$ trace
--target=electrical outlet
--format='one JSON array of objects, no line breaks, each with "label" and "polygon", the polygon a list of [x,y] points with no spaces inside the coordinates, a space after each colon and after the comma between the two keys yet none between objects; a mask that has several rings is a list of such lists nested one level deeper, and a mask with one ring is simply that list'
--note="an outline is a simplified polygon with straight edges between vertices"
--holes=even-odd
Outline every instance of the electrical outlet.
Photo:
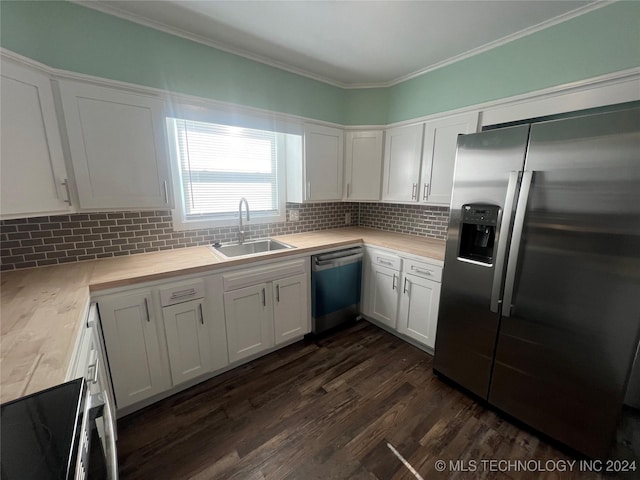
[{"label": "electrical outlet", "polygon": [[345,215],[345,225],[350,225],[351,223],[351,214],[350,212],[346,212]]},{"label": "electrical outlet", "polygon": [[297,210],[290,210],[289,215],[289,220],[292,221],[299,221],[299,211]]}]

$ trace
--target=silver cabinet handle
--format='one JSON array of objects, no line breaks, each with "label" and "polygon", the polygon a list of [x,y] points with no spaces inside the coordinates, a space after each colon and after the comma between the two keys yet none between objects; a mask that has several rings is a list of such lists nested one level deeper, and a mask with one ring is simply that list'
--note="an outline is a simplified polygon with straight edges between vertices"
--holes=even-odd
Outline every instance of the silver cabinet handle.
[{"label": "silver cabinet handle", "polygon": [[191,288],[189,289],[172,292],[170,299],[177,299],[190,296],[195,294],[196,292],[195,288]]},{"label": "silver cabinet handle", "polygon": [[205,325],[204,324],[203,310],[202,303],[199,303],[198,305],[200,318],[201,325]]},{"label": "silver cabinet handle", "polygon": [[168,193],[168,189],[167,182],[165,179],[163,182],[164,196],[164,198],[165,204],[169,204]]},{"label": "silver cabinet handle", "polygon": [[411,198],[413,199],[417,199],[417,191],[418,185],[417,183],[413,183],[412,191],[412,195]]},{"label": "silver cabinet handle", "polygon": [[396,274],[393,274],[392,289],[392,290],[396,290],[397,286],[396,288],[396,282],[397,278]]},{"label": "silver cabinet handle", "polygon": [[87,369],[88,374],[91,370],[91,374],[87,376],[91,379],[87,381],[92,384],[96,384],[98,381],[99,358],[96,358],[96,360],[94,364],[90,365]]},{"label": "silver cabinet handle", "polygon": [[266,289],[264,288],[262,288],[262,303],[266,308]]},{"label": "silver cabinet handle", "polygon": [[504,207],[501,213],[501,219],[499,229],[496,233],[498,241],[494,265],[494,272],[490,305],[490,311],[497,313],[500,305],[500,297],[507,244],[511,224],[512,214],[520,171],[513,171],[509,173],[509,178]]},{"label": "silver cabinet handle", "polygon": [[67,199],[62,200],[70,206],[72,206],[69,184],[68,179],[64,179],[63,183],[62,181],[61,184],[61,185],[65,187],[66,192],[67,196]]},{"label": "silver cabinet handle", "polygon": [[350,183],[347,183],[347,192],[346,197],[349,198],[350,196]]},{"label": "silver cabinet handle", "polygon": [[306,182],[307,188],[306,196],[307,200],[310,200],[311,198],[311,182],[309,181]]},{"label": "silver cabinet handle", "polygon": [[279,302],[280,302],[280,285],[278,284],[276,284],[276,301]]},{"label": "silver cabinet handle", "polygon": [[513,295],[516,271],[519,252],[527,206],[529,194],[534,171],[524,171],[522,178],[522,182],[518,199],[511,243],[508,259],[503,302],[503,308],[502,315],[507,317],[511,316]]},{"label": "silver cabinet handle", "polygon": [[425,183],[424,186],[423,196],[423,200],[426,201],[428,198],[430,184],[429,183]]},{"label": "silver cabinet handle", "polygon": [[430,271],[414,267],[411,268],[415,271],[415,272],[423,275],[432,276],[432,272]]},{"label": "silver cabinet handle", "polygon": [[408,293],[407,286],[408,279],[405,276],[403,288],[403,292],[404,294]]},{"label": "silver cabinet handle", "polygon": [[150,314],[148,305],[148,301],[146,297],[144,299],[144,303],[147,320],[147,322],[151,323],[150,322]]},{"label": "silver cabinet handle", "polygon": [[393,266],[393,263],[390,261],[384,260],[382,259],[378,259],[378,263],[379,263],[383,265]]}]

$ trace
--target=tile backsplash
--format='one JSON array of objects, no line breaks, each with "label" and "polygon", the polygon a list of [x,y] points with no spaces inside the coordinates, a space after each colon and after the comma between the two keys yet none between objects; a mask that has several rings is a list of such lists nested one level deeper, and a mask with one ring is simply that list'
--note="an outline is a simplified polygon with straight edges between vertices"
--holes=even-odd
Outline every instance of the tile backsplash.
[{"label": "tile backsplash", "polygon": [[449,211],[449,207],[399,204],[375,203],[361,203],[359,210],[359,226],[439,239],[446,239]]},{"label": "tile backsplash", "polygon": [[[2,270],[9,270],[103,258],[210,244],[217,241],[226,242],[237,240],[237,226],[175,232],[170,211],[156,211],[87,213],[26,218],[0,221],[0,266]],[[287,221],[274,223],[245,226],[245,240],[263,237],[298,233],[346,226],[345,217],[349,212],[351,226],[361,226],[435,238],[445,238],[448,208],[440,207],[368,203],[336,203],[287,204]],[[289,221],[290,214],[294,209],[299,213],[299,221]]]}]

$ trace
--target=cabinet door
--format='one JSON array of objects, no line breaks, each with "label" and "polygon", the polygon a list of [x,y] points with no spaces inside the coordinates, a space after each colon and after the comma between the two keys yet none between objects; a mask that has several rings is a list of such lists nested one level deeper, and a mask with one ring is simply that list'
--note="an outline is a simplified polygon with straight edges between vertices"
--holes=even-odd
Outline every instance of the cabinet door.
[{"label": "cabinet door", "polygon": [[173,384],[174,386],[210,371],[210,349],[207,324],[208,320],[205,316],[203,299],[198,299],[162,308]]},{"label": "cabinet door", "polygon": [[383,131],[363,131],[361,132],[347,132],[345,138],[345,186],[344,191],[346,200],[364,200],[371,201],[380,200],[382,175]]},{"label": "cabinet door", "polygon": [[382,199],[388,201],[414,202],[418,200],[418,186],[420,171],[424,124],[394,128],[386,131],[383,190]]},{"label": "cabinet door", "polygon": [[308,285],[307,274],[301,274],[279,280],[273,282],[273,301],[275,340],[276,345],[283,343],[293,338],[300,337],[310,331],[308,291]]},{"label": "cabinet door", "polygon": [[369,271],[371,274],[369,281],[370,294],[369,305],[369,315],[373,318],[393,328],[396,328],[398,301],[398,294],[399,274],[395,270],[371,263]]},{"label": "cabinet door", "polygon": [[123,408],[162,392],[170,387],[171,382],[168,373],[162,364],[156,318],[152,309],[152,300],[149,291],[132,294],[114,295],[99,300],[99,307],[108,359],[118,408]]},{"label": "cabinet door", "polygon": [[3,58],[1,63],[0,114],[1,112],[0,147],[1,168],[0,175],[0,202],[2,218],[39,215],[69,211],[68,192],[64,187],[67,177],[50,81],[48,76],[35,70],[21,66]]},{"label": "cabinet door", "polygon": [[260,352],[274,346],[274,339],[272,301],[271,292],[267,283],[261,284],[227,292],[224,295],[225,316],[229,354],[229,360],[233,362]]},{"label": "cabinet door", "polygon": [[172,207],[164,118],[164,104],[161,99],[108,88],[68,81],[60,81],[60,90],[80,207],[86,209],[163,208]]},{"label": "cabinet door", "polygon": [[309,124],[305,124],[305,133],[304,137],[305,147],[305,157],[306,201],[342,200],[343,170],[343,132],[339,129]]},{"label": "cabinet door", "polygon": [[437,323],[437,319],[441,284],[430,280],[424,279],[414,275],[405,274],[403,279],[398,326],[398,331],[412,338],[429,347],[434,348]]},{"label": "cabinet door", "polygon": [[425,126],[425,132],[423,154],[423,169],[420,190],[421,194],[420,198],[421,202],[450,205],[458,135],[476,132],[478,120],[478,113],[474,112],[429,122]]}]

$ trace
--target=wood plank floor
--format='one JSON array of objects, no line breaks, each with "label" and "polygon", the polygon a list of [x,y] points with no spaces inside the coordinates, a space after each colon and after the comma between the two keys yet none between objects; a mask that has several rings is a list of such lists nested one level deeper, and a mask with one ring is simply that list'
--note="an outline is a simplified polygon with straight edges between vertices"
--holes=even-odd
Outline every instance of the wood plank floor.
[{"label": "wood plank floor", "polygon": [[[347,329],[320,340],[300,342],[224,374],[120,420],[118,445],[121,479],[223,479],[246,480],[269,479],[350,479],[411,480],[417,478],[389,448],[388,443],[424,478],[482,478],[503,479],[602,478],[599,474],[579,472],[577,463],[573,472],[519,472],[503,464],[490,465],[482,460],[540,461],[543,466],[549,461],[574,461],[574,457],[555,448],[532,433],[518,428],[436,377],[431,370],[432,357],[363,320]],[[627,459],[638,451],[638,415],[632,412],[620,432],[618,458]],[[451,471],[449,462],[463,460],[468,470],[472,469],[470,461],[476,461],[475,471]],[[447,467],[444,472],[437,472],[437,459],[445,460]],[[640,478],[635,473],[622,478]]]}]

